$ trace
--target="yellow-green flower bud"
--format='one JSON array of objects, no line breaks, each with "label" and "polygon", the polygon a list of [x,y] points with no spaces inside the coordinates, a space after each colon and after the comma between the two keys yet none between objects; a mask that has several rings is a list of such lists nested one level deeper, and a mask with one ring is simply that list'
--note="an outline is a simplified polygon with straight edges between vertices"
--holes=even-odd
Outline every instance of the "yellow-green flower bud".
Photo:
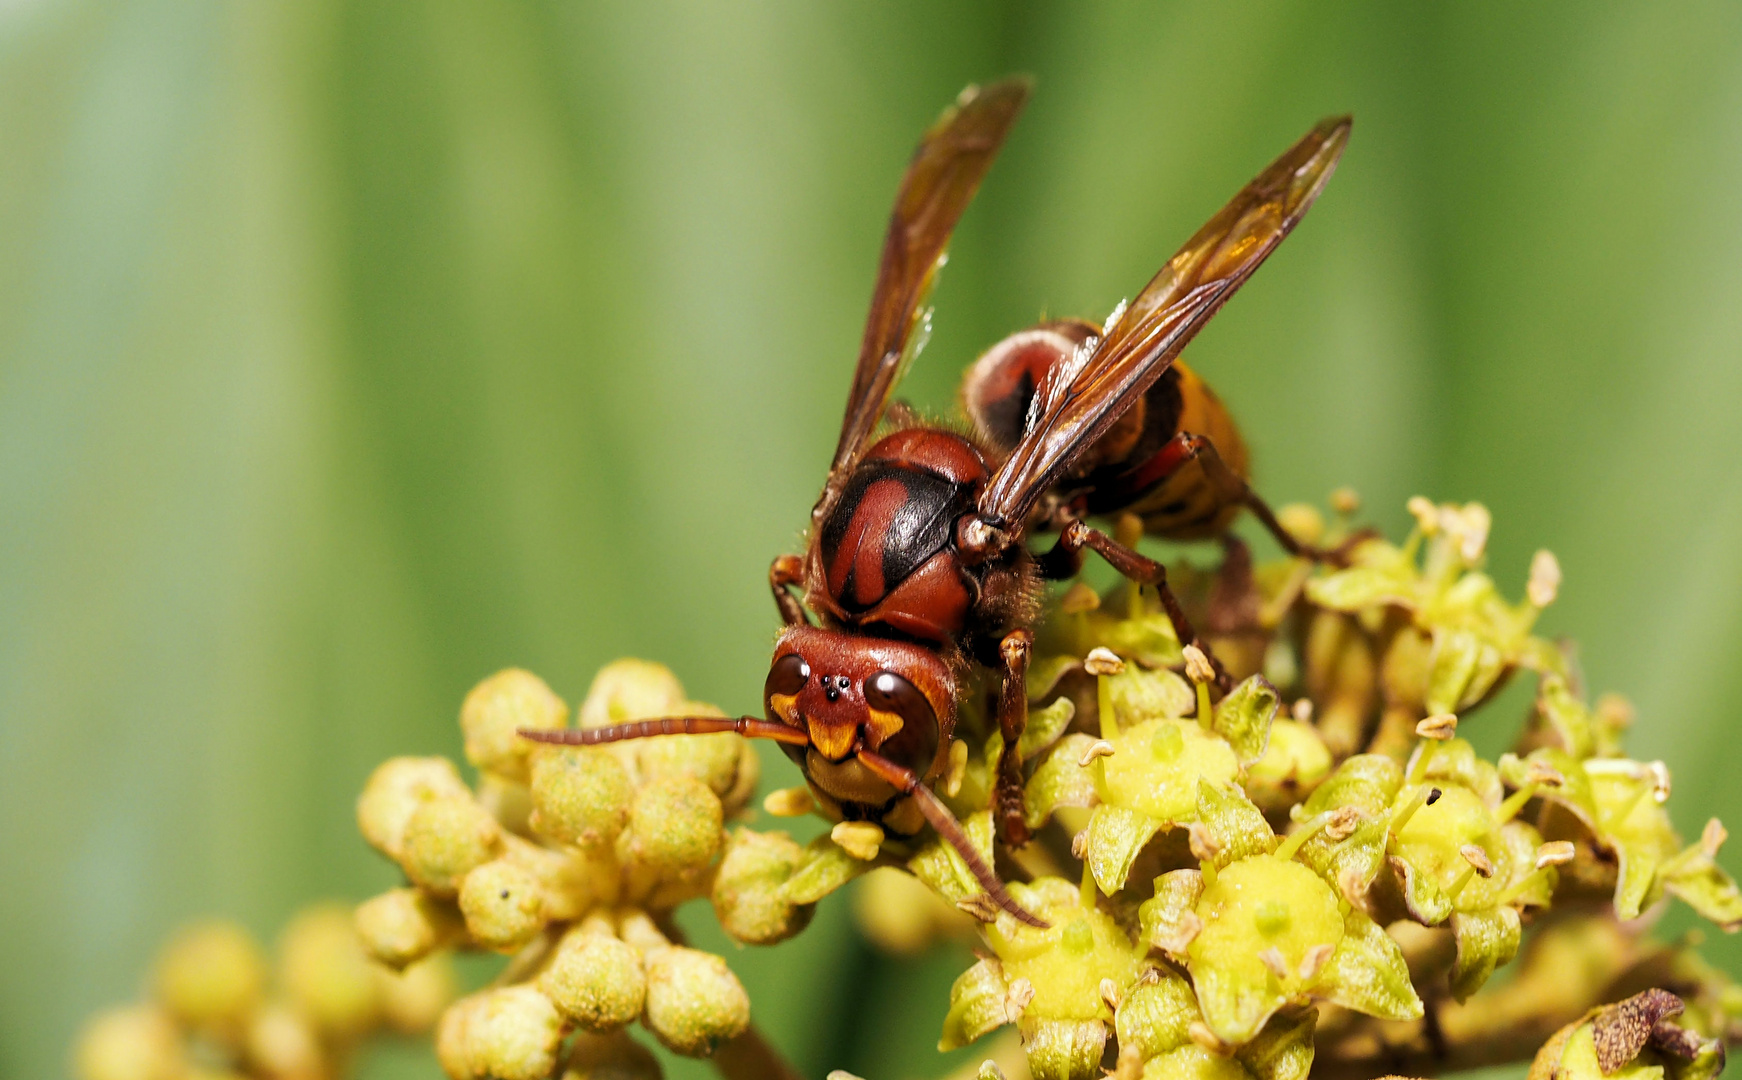
[{"label": "yellow-green flower bud", "polygon": [[553,1072],[562,1036],[562,1020],[552,1002],[534,987],[524,984],[487,990],[460,1000],[445,1013],[437,1031],[437,1057],[451,1080],[544,1080]]},{"label": "yellow-green flower bud", "polygon": [[329,903],[306,909],[292,919],[280,938],[278,971],[280,984],[293,1003],[325,1033],[341,1037],[362,1033],[378,1021],[382,994],[379,969],[370,961],[356,932],[351,908]]},{"label": "yellow-green flower bud", "polygon": [[1253,1075],[1235,1058],[1221,1056],[1194,1044],[1187,1044],[1147,1062],[1141,1075],[1144,1080],[1254,1080]]},{"label": "yellow-green flower bud", "polygon": [[504,858],[485,863],[466,874],[460,889],[458,902],[470,936],[482,946],[502,952],[515,951],[532,939],[544,925],[545,919],[541,883],[527,868],[509,859]]},{"label": "yellow-green flower bud", "polygon": [[404,831],[401,865],[412,881],[439,896],[456,896],[461,880],[468,872],[495,857],[501,848],[501,829],[497,821],[471,798],[440,798],[424,803],[415,810]]},{"label": "yellow-green flower bud", "polygon": [[644,1023],[668,1049],[687,1056],[709,1056],[720,1044],[743,1033],[749,1022],[749,1000],[740,982],[719,956],[683,947],[674,947],[653,952],[646,960],[647,982]]},{"label": "yellow-green flower bud", "polygon": [[417,1034],[429,1031],[457,995],[458,985],[453,966],[446,955],[432,957],[411,965],[401,972],[378,971],[383,989],[382,1001],[385,1020],[393,1029],[403,1034]]},{"label": "yellow-green flower bud", "polygon": [[328,1071],[319,1034],[309,1020],[297,1010],[284,1004],[274,1003],[259,1010],[249,1019],[244,1050],[249,1065],[261,1075],[279,1080],[320,1080]]},{"label": "yellow-green flower bud", "polygon": [[360,831],[370,844],[397,861],[402,858],[404,831],[416,810],[429,801],[440,799],[470,799],[470,793],[452,763],[444,758],[396,757],[375,768],[358,801],[357,812]]},{"label": "yellow-green flower bud", "polygon": [[980,960],[956,979],[950,991],[949,1008],[943,1023],[938,1048],[939,1052],[947,1052],[969,1044],[1010,1021],[1010,988],[1004,976],[1001,964],[996,959],[986,958]]},{"label": "yellow-green flower bud", "polygon": [[[666,777],[687,776],[703,781],[717,796],[723,797],[737,788],[743,738],[730,732],[702,735],[676,735],[642,741],[635,746],[640,777],[645,780]],[[724,715],[717,707],[686,701],[677,711],[685,715]]]},{"label": "yellow-green flower bud", "polygon": [[628,772],[618,757],[601,748],[567,747],[537,755],[531,765],[533,808],[529,824],[540,836],[583,847],[603,847],[613,844],[627,822],[634,791]]},{"label": "yellow-green flower bud", "polygon": [[[481,776],[476,793],[477,802],[509,832],[525,836],[530,832],[530,817],[532,809],[531,793],[527,782],[507,779],[487,772]],[[540,751],[547,754],[550,748],[544,747]]]},{"label": "yellow-green flower bud", "polygon": [[911,874],[893,867],[882,867],[865,875],[856,887],[852,897],[855,923],[863,936],[884,952],[900,956],[916,956],[941,939],[952,938],[970,940],[976,936],[974,921],[958,909],[950,905]]},{"label": "yellow-green flower bud", "polygon": [[723,809],[719,799],[704,782],[682,775],[653,781],[636,792],[631,808],[627,833],[629,856],[667,875],[705,866],[720,848],[723,820]]},{"label": "yellow-green flower bud", "polygon": [[1103,1075],[1100,1066],[1107,1038],[1107,1027],[1100,1020],[1073,1021],[1033,1020],[1025,1018],[1021,1025],[1031,1078],[1035,1080],[1098,1080]]},{"label": "yellow-green flower bud", "polygon": [[1192,988],[1185,980],[1170,972],[1154,971],[1137,982],[1120,1003],[1115,1016],[1115,1028],[1122,1053],[1126,1047],[1135,1048],[1143,1061],[1190,1043],[1190,1025],[1201,1018]]},{"label": "yellow-green flower bud", "polygon": [[669,669],[660,664],[634,659],[621,659],[605,666],[597,673],[578,714],[579,726],[587,728],[601,727],[630,721],[674,715],[687,699],[680,683]]},{"label": "yellow-green flower bud", "polygon": [[504,837],[504,853],[501,860],[514,865],[525,871],[536,884],[542,904],[543,918],[548,921],[567,921],[577,918],[597,902],[615,902],[620,884],[620,867],[613,851],[592,849],[550,848],[507,833]]},{"label": "yellow-green flower bud", "polygon": [[232,923],[216,921],[192,925],[179,932],[160,953],[154,972],[155,997],[182,1023],[195,1028],[219,1030],[234,1029],[259,1002],[267,974],[265,959],[257,943],[241,928]]},{"label": "yellow-green flower bud", "polygon": [[366,950],[376,961],[396,969],[403,968],[453,940],[463,929],[462,920],[451,902],[440,900],[418,889],[403,886],[379,895],[359,905],[355,913],[355,926]]},{"label": "yellow-green flower bud", "polygon": [[528,779],[527,758],[537,744],[517,736],[518,729],[557,729],[567,725],[568,706],[538,677],[521,669],[506,669],[480,682],[465,698],[459,715],[467,759],[482,771],[523,783]]},{"label": "yellow-green flower bud", "polygon": [[795,935],[807,925],[815,907],[794,905],[784,898],[783,888],[803,859],[804,849],[783,832],[758,833],[742,827],[732,832],[715,879],[711,900],[722,928],[737,941],[748,944],[772,944]]},{"label": "yellow-green flower bud", "polygon": [[1249,767],[1244,786],[1247,793],[1260,808],[1270,812],[1285,811],[1311,793],[1330,773],[1333,762],[1330,752],[1314,728],[1292,719],[1276,719],[1271,724],[1268,744],[1262,756]]},{"label": "yellow-green flower bud", "polygon": [[584,926],[568,931],[546,969],[537,978],[537,985],[561,1012],[589,1032],[611,1032],[632,1022],[641,1014],[647,994],[647,980],[639,951],[608,933]]},{"label": "yellow-green flower bud", "polygon": [[105,1011],[88,1021],[79,1036],[74,1055],[74,1071],[81,1080],[180,1080],[187,1068],[186,1054],[179,1032],[169,1015],[154,1005],[136,1005]]},{"label": "yellow-green flower bud", "polygon": [[472,1067],[470,1038],[473,1019],[482,1012],[484,993],[459,998],[444,1011],[437,1024],[434,1041],[437,1060],[445,1074],[452,1080],[472,1080],[476,1075]]}]

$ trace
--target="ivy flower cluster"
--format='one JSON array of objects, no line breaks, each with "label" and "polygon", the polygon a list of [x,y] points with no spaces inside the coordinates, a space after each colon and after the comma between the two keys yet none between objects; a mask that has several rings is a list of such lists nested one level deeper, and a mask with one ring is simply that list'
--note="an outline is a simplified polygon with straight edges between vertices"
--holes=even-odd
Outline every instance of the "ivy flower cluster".
[{"label": "ivy flower cluster", "polygon": [[[1587,706],[1565,652],[1530,631],[1561,583],[1553,555],[1537,553],[1523,602],[1507,603],[1482,569],[1490,518],[1481,505],[1436,505],[1412,499],[1416,527],[1402,545],[1325,524],[1313,510],[1292,507],[1286,517],[1308,543],[1323,541],[1345,556],[1328,570],[1297,560],[1250,570],[1236,559],[1197,582],[1197,609],[1217,651],[1248,676],[1217,702],[1207,658],[1174,638],[1169,621],[1127,588],[1104,598],[1079,585],[1063,598],[1035,665],[1027,819],[1051,848],[1026,858],[1036,879],[1011,891],[1054,924],[1040,932],[1000,915],[984,929],[988,952],[956,982],[940,1046],[963,1045],[1005,1024],[1017,1024],[1036,1078],[1208,1075],[1297,1080],[1327,1043],[1341,1071],[1375,1075],[1408,1060],[1436,1072],[1461,1053],[1467,1064],[1491,1064],[1477,1038],[1448,1049],[1445,1036],[1493,973],[1516,958],[1527,923],[1603,919],[1631,933],[1667,893],[1728,931],[1742,919],[1742,894],[1715,860],[1725,832],[1715,819],[1685,848],[1667,816],[1668,768],[1622,757],[1620,737],[1631,711],[1615,697]],[[1673,985],[1708,1002],[1668,1053],[1670,1072],[1722,1067],[1715,1040],[1729,1033],[1737,996],[1722,976],[1683,964]],[[1458,733],[1461,722],[1521,672],[1537,678],[1536,702],[1514,750],[1489,763]],[[1616,971],[1583,989],[1609,990]]]},{"label": "ivy flower cluster", "polygon": [[437,957],[392,974],[366,956],[354,929],[349,906],[325,903],[300,912],[282,932],[275,963],[243,928],[227,921],[207,921],[185,927],[164,945],[152,969],[147,1000],[101,1012],[87,1023],[74,1049],[74,1072],[83,1080],[333,1080],[344,1075],[357,1049],[372,1036],[426,1034],[455,995],[455,979],[447,959]]},{"label": "ivy flower cluster", "polygon": [[[624,1030],[636,1023],[677,1054],[757,1061],[765,1051],[749,1032],[749,1000],[722,957],[685,946],[671,913],[686,900],[708,898],[726,931],[741,942],[772,945],[804,928],[815,905],[792,878],[827,879],[827,870],[788,836],[727,825],[744,814],[758,783],[758,757],[736,734],[674,736],[595,747],[541,748],[516,735],[517,730],[566,726],[570,710],[539,678],[510,669],[479,683],[460,709],[466,756],[479,775],[474,787],[444,758],[394,758],[376,769],[358,802],[358,820],[366,840],[398,864],[409,883],[364,902],[356,911],[357,930],[374,958],[395,969],[447,948],[495,951],[513,958],[491,986],[458,1000],[443,1016],[436,1035],[439,1061],[450,1076],[526,1080],[554,1075],[559,1066],[581,1077],[609,1064],[612,1076],[658,1076],[657,1061]],[[688,700],[675,676],[659,665],[623,660],[600,671],[578,713],[580,726],[595,727],[676,714],[707,715],[718,711]]]},{"label": "ivy flower cluster", "polygon": [[[1128,585],[1100,593],[1079,581],[1057,596],[1036,636],[1020,750],[1030,845],[1007,851],[995,844],[991,793],[1003,751],[991,681],[967,684],[946,770],[930,782],[981,857],[1046,928],[1025,924],[991,902],[957,850],[934,834],[903,842],[866,823],[838,822],[810,843],[751,827],[759,759],[737,734],[657,736],[583,748],[534,743],[516,732],[569,726],[569,707],[535,675],[510,669],[479,683],[459,710],[472,782],[444,758],[393,758],[371,776],[356,808],[363,837],[401,869],[406,881],[355,909],[356,934],[383,969],[417,972],[447,950],[493,951],[507,958],[493,983],[448,1005],[436,1026],[436,1055],[452,1080],[660,1076],[635,1026],[677,1054],[711,1058],[727,1078],[797,1076],[754,1031],[747,993],[722,958],[687,946],[672,918],[680,904],[706,899],[726,934],[744,945],[772,946],[804,930],[819,902],[858,877],[866,936],[902,955],[966,935],[978,948],[940,1008],[939,1049],[950,1051],[1010,1028],[1032,1080],[1307,1080],[1422,1074],[1533,1060],[1532,1080],[1711,1080],[1722,1068],[1726,1041],[1742,1035],[1742,989],[1698,957],[1699,933],[1660,943],[1649,928],[1672,900],[1727,932],[1742,927],[1742,892],[1718,861],[1726,830],[1714,819],[1689,843],[1672,826],[1670,769],[1624,753],[1632,707],[1613,695],[1590,700],[1568,649],[1533,632],[1562,583],[1552,554],[1535,554],[1522,600],[1507,600],[1484,570],[1491,519],[1483,506],[1409,502],[1414,528],[1400,544],[1353,526],[1354,496],[1338,492],[1330,516],[1300,505],[1278,514],[1291,533],[1332,557],[1257,564],[1237,541],[1215,569],[1172,568],[1174,589],[1232,680],[1224,682],[1201,647],[1181,644],[1156,598]],[[254,1061],[247,1033],[265,998],[252,988],[217,1010],[172,999],[104,1021],[85,1039],[90,1080],[153,1080],[182,1073],[104,1070],[125,1038],[140,1046],[180,1023]],[[572,721],[582,728],[709,712],[659,664],[620,660],[599,672]],[[1490,761],[1467,736],[1515,681],[1533,692],[1511,749]],[[774,817],[813,814],[828,803],[797,785],[770,793],[759,805]],[[987,1060],[980,1080],[1005,1075]]]}]

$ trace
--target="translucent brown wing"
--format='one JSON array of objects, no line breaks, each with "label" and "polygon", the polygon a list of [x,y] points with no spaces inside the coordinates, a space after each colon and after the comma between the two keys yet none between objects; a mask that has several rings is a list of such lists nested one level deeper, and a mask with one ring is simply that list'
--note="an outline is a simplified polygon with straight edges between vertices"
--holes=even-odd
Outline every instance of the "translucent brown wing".
[{"label": "translucent brown wing", "polygon": [[874,294],[829,481],[820,509],[845,480],[843,474],[874,430],[902,370],[918,344],[915,333],[924,317],[922,306],[953,230],[1030,94],[1030,81],[1015,77],[983,88],[970,86],[925,134],[908,167],[899,191],[884,244]]},{"label": "translucent brown wing", "polygon": [[1190,239],[1123,312],[1100,342],[1071,362],[1058,365],[1037,393],[1030,419],[1021,441],[984,488],[976,509],[987,523],[1003,530],[1022,527],[1038,499],[1159,378],[1193,336],[1262,263],[1307,211],[1330,177],[1347,142],[1352,121],[1345,117],[1325,120],[1268,167]]}]

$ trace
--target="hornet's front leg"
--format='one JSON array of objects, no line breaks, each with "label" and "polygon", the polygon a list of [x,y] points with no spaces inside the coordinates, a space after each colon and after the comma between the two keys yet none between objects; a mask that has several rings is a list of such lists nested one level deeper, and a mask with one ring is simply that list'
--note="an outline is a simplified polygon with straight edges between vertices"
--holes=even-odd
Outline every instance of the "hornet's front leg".
[{"label": "hornet's front leg", "polygon": [[969,870],[994,904],[1027,925],[1045,930],[1050,924],[1029,912],[1013,899],[990,865],[981,857],[963,828],[943,802],[910,770],[868,750],[859,749],[856,759],[874,774],[905,795],[911,796],[924,817],[944,841],[956,850]]},{"label": "hornet's front leg", "polygon": [[1032,837],[1027,826],[1021,756],[1019,744],[1027,724],[1026,674],[1033,645],[1033,635],[1028,629],[1018,629],[1005,636],[1000,643],[1002,682],[998,712],[999,728],[1003,743],[994,784],[993,805],[999,839],[1010,847],[1023,847]]},{"label": "hornet's front leg", "polygon": [[769,583],[783,622],[787,626],[808,625],[809,621],[800,602],[790,591],[792,586],[802,585],[804,573],[804,562],[801,556],[786,554],[777,557],[772,563],[769,573]]},{"label": "hornet's front leg", "polygon": [[1232,680],[1207,643],[1200,638],[1167,583],[1166,569],[1163,565],[1118,542],[1106,534],[1079,521],[1070,521],[1061,531],[1057,544],[1039,560],[1042,575],[1053,580],[1072,577],[1081,570],[1084,549],[1093,550],[1125,577],[1136,583],[1155,587],[1181,645],[1194,645],[1203,651],[1214,669],[1218,688],[1225,693],[1232,688]]}]

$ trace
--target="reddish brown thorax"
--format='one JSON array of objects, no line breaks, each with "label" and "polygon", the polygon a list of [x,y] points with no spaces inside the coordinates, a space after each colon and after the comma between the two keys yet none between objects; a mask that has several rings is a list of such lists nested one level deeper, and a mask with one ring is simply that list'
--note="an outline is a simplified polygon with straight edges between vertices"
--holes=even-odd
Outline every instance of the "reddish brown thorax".
[{"label": "reddish brown thorax", "polygon": [[[940,765],[955,722],[955,680],[935,651],[914,643],[863,637],[815,627],[801,626],[787,629],[776,643],[773,662],[765,687],[766,717],[807,731],[812,742],[808,752],[831,762],[843,761],[863,746],[927,778]],[[787,751],[802,765],[807,757],[807,748],[794,746]]]},{"label": "reddish brown thorax", "polygon": [[989,471],[975,446],[953,433],[917,427],[890,435],[869,448],[842,489],[841,496],[822,521],[810,549],[807,598],[813,608],[850,627],[876,630],[880,625],[902,636],[943,644],[961,632],[977,588],[965,574],[952,546],[957,520],[973,510],[974,500]]}]

